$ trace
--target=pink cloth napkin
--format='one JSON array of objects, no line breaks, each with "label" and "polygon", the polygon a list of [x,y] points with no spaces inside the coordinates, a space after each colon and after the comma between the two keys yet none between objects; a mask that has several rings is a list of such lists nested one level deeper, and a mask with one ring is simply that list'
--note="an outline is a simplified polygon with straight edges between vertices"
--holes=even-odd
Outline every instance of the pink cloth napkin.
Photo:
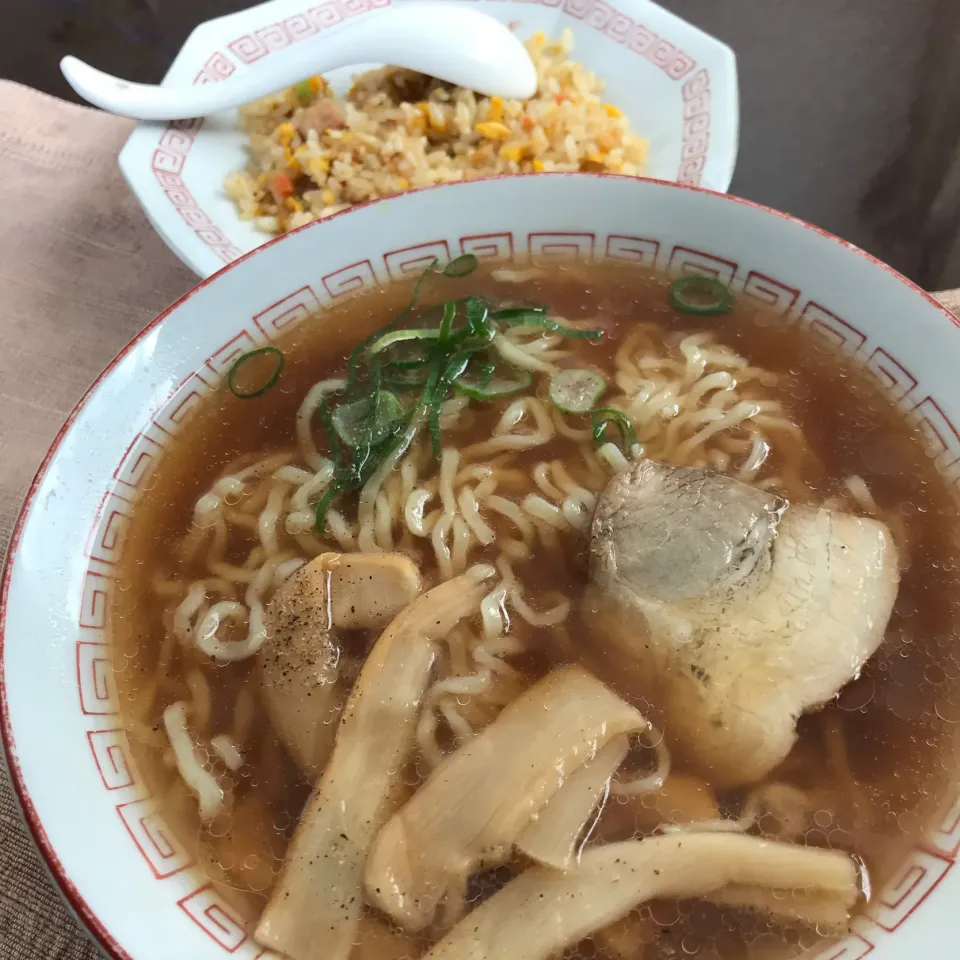
[{"label": "pink cloth napkin", "polygon": [[[138,330],[197,279],[175,259],[152,230],[118,172],[115,159],[131,127],[131,122],[62,102],[16,84],[0,81],[0,432],[0,549],[5,549],[23,497],[35,471],[64,419],[102,368]],[[5,770],[0,773],[0,959],[5,960],[93,960],[100,955],[60,900],[23,825]],[[960,290],[939,295],[947,306],[960,314]]]}]

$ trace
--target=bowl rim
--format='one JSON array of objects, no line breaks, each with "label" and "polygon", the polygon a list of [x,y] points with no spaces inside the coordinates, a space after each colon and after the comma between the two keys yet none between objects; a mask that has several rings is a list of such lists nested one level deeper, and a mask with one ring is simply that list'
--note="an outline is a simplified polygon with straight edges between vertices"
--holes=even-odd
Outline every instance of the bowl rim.
[{"label": "bowl rim", "polygon": [[[372,204],[389,203],[391,198],[383,198],[350,207],[326,218],[306,224],[286,234],[274,237],[204,278],[170,304],[126,343],[99,374],[77,402],[54,437],[31,481],[13,526],[0,583],[0,737],[3,747],[3,757],[21,813],[46,868],[67,907],[82,921],[84,930],[112,960],[137,960],[123,949],[90,906],[63,866],[35,808],[17,760],[16,743],[8,707],[6,669],[6,614],[17,551],[26,521],[32,510],[36,493],[67,434],[86,405],[118,365],[141,341],[198,292],[269,247],[285,242],[289,236],[317,228],[334,219],[348,216]],[[930,293],[872,254],[818,226],[758,202],[692,185],[650,178],[583,172],[544,172],[539,177],[634,181],[641,180],[661,186],[720,198],[731,203],[759,211],[811,231],[869,261],[928,302],[953,326],[960,329],[960,320]],[[419,194],[435,190],[454,191],[465,183],[455,182],[412,189],[407,194]],[[516,181],[529,179],[526,174],[503,174],[481,179]]]}]

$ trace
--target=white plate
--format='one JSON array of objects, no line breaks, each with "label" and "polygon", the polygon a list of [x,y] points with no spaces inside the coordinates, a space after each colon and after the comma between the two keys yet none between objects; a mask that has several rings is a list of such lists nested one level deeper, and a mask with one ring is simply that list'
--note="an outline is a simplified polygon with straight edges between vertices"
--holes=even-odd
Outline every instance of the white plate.
[{"label": "white plate", "polygon": [[[235,357],[348,292],[421,269],[432,257],[569,254],[630,260],[714,276],[781,312],[784,323],[800,324],[829,350],[845,353],[875,376],[895,405],[922,428],[931,458],[952,484],[960,473],[960,331],[957,319],[908,281],[859,250],[810,226],[747,202],[689,188],[624,177],[550,174],[536,177],[508,177],[422,190],[348,211],[274,241],[200,284],[144,330],[111,364],[72,415],[37,474],[14,534],[0,600],[0,701],[8,760],[31,829],[66,896],[114,960],[209,960],[265,958],[230,908],[180,848],[137,772],[119,717],[105,618],[117,556],[134,502],[185,416],[218,386]],[[949,803],[843,943],[817,952],[817,960],[904,960],[956,956],[944,944],[960,942],[960,871],[954,870],[960,843],[960,771]]]},{"label": "white plate", "polygon": [[[451,3],[468,3],[506,23],[516,24],[521,38],[541,29],[553,37],[569,26],[575,37],[574,57],[606,81],[610,101],[623,109],[636,132],[651,141],[646,176],[726,191],[733,175],[738,145],[738,93],[735,56],[728,47],[648,0],[619,0],[615,6],[600,0],[540,0],[536,2],[445,0]],[[236,129],[236,114],[232,112],[170,125],[139,123],[120,154],[120,168],[156,230],[180,260],[204,277],[269,239],[239,219],[222,186],[226,174],[245,165],[245,136]],[[376,15],[379,8],[417,0],[329,0],[311,8],[302,0],[276,0],[202,24],[190,35],[163,82],[168,85],[215,82],[239,70],[254,69],[258,61],[320,31],[335,31],[351,18]],[[330,73],[334,86],[343,91],[355,69]]]}]

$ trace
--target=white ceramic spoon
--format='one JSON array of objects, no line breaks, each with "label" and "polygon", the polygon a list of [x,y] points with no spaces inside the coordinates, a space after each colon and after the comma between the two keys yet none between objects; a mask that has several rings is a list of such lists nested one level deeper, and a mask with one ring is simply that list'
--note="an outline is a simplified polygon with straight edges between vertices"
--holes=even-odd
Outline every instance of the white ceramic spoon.
[{"label": "white ceramic spoon", "polygon": [[352,65],[379,63],[405,67],[485,94],[521,99],[532,96],[538,86],[534,65],[519,39],[503,24],[472,9],[440,3],[413,3],[384,10],[334,31],[308,38],[222,81],[193,87],[166,87],[128,82],[100,71],[72,56],[63,57],[60,68],[71,87],[89,103],[115,114],[141,120],[171,120],[205,116],[249,102],[300,81],[309,76]]}]

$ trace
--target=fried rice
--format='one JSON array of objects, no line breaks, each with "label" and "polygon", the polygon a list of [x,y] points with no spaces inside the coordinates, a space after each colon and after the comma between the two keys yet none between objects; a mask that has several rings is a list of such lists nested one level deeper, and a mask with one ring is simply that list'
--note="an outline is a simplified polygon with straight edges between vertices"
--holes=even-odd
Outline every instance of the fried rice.
[{"label": "fried rice", "polygon": [[263,233],[279,234],[360,203],[422,186],[507,173],[586,170],[641,175],[649,143],[632,132],[623,111],[602,99],[603,81],[571,58],[573,34],[567,29],[556,43],[537,32],[525,43],[539,74],[537,94],[525,101],[488,97],[410,71],[388,67],[360,75],[345,99],[336,99],[325,80],[319,76],[245,106],[240,112],[242,129],[249,135],[249,164],[226,177],[225,188],[243,220],[252,220]]}]

